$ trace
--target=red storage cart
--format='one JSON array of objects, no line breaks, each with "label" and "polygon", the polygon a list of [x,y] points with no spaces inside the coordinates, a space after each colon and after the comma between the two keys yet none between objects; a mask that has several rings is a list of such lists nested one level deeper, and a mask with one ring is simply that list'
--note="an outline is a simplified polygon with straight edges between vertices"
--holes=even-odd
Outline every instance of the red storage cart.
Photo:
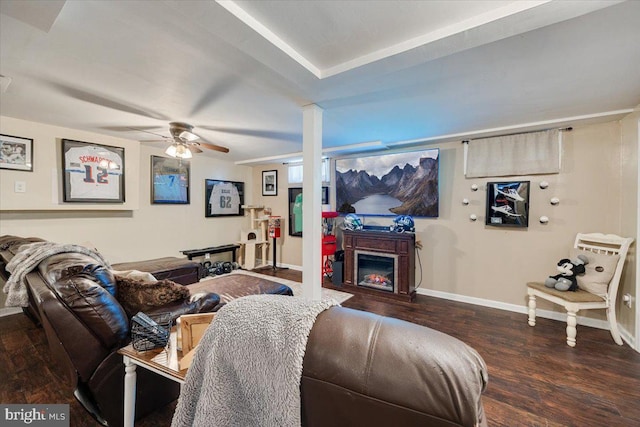
[{"label": "red storage cart", "polygon": [[332,258],[336,252],[337,246],[336,238],[334,234],[334,228],[335,218],[338,217],[338,212],[327,211],[329,212],[322,212],[322,229],[323,233],[322,242],[322,279],[325,276],[332,277],[333,271],[332,266],[333,260]]}]

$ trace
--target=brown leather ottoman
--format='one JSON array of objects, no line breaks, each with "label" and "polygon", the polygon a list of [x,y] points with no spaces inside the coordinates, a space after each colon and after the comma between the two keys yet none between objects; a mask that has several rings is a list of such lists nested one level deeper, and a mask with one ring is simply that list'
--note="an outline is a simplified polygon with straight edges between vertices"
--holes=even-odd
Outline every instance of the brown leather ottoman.
[{"label": "brown leather ottoman", "polygon": [[263,294],[275,294],[292,296],[293,292],[291,288],[285,285],[269,280],[253,276],[240,273],[234,273],[215,277],[216,278],[207,279],[189,286],[189,290],[192,295],[198,292],[212,292],[219,295],[221,305],[237,298],[250,295]]},{"label": "brown leather ottoman", "polygon": [[200,279],[201,269],[201,265],[197,262],[189,260],[185,258],[169,257],[155,259],[135,262],[122,263],[111,265],[114,270],[136,270],[150,273],[158,280],[168,279],[180,284],[185,285],[191,284],[196,282]]}]

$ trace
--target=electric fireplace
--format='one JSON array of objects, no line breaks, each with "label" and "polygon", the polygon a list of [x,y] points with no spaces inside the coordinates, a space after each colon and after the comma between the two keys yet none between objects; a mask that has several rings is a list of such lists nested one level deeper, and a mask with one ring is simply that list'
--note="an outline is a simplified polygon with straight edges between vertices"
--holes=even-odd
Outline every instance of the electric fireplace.
[{"label": "electric fireplace", "polygon": [[344,230],[343,237],[344,254],[343,285],[357,287],[361,293],[384,296],[391,298],[413,301],[415,297],[415,233],[400,233],[385,231],[360,230],[356,231]]},{"label": "electric fireplace", "polygon": [[398,256],[394,254],[385,254],[374,252],[356,250],[354,253],[356,285],[391,292],[396,292],[397,274],[397,268],[396,268]]}]

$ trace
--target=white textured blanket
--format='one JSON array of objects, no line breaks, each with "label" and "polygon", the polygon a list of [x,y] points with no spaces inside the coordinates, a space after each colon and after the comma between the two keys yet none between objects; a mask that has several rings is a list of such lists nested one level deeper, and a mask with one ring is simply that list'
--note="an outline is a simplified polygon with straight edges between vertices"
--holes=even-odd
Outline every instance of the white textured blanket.
[{"label": "white textured blanket", "polygon": [[82,246],[70,244],[61,244],[50,242],[38,242],[23,245],[19,248],[19,252],[7,263],[6,270],[11,273],[9,278],[3,288],[3,292],[8,294],[5,304],[6,307],[28,307],[28,294],[24,280],[26,275],[36,267],[41,261],[50,256],[55,254],[73,252],[85,254],[93,258],[102,265],[109,267],[109,263],[97,252]]},{"label": "white textured blanket", "polygon": [[338,304],[334,300],[312,301],[297,297],[274,295],[254,295],[233,300],[219,311],[200,342],[182,390],[171,427],[193,426],[284,427],[300,426],[300,383],[302,372],[302,364],[308,336],[318,314],[330,307]]}]

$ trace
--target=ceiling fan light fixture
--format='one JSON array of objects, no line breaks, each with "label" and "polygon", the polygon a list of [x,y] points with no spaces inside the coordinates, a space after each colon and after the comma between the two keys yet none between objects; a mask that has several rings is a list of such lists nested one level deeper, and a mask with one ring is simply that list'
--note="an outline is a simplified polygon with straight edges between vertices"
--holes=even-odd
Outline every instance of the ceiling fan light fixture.
[{"label": "ceiling fan light fixture", "polygon": [[171,144],[165,151],[166,154],[172,157],[177,157],[177,145],[175,144]]},{"label": "ceiling fan light fixture", "polygon": [[176,143],[170,145],[165,151],[166,154],[172,157],[184,159],[189,159],[193,157],[193,155],[191,151],[185,144],[176,142]]},{"label": "ceiling fan light fixture", "polygon": [[189,131],[183,131],[179,134],[179,138],[183,140],[185,140],[189,142],[192,142],[200,138],[199,137],[199,136]]},{"label": "ceiling fan light fixture", "polygon": [[177,156],[178,158],[189,159],[193,157],[191,150],[189,148],[185,147],[184,152],[180,155]]}]

